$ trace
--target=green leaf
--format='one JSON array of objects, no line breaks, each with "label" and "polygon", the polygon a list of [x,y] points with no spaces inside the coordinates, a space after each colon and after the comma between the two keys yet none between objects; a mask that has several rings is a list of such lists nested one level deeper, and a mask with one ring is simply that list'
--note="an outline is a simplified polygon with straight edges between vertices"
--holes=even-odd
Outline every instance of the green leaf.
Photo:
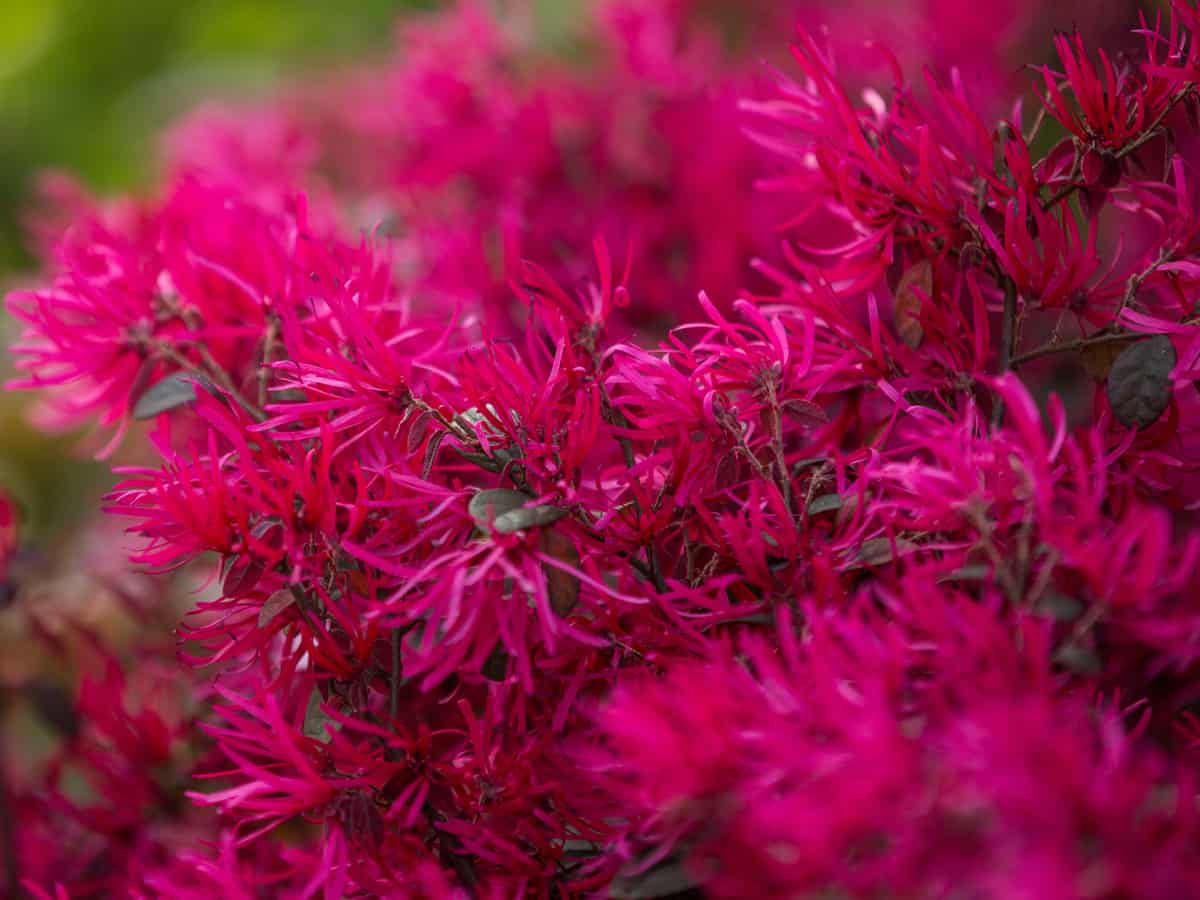
[{"label": "green leaf", "polygon": [[896,557],[902,556],[917,549],[918,545],[904,538],[897,538],[894,542],[895,551],[893,555],[893,541],[887,538],[876,538],[865,541],[861,546],[857,556],[857,562],[867,566],[882,565],[892,561]]},{"label": "green leaf", "polygon": [[567,514],[567,510],[549,505],[530,507],[525,506],[532,498],[522,492],[509,489],[491,489],[477,492],[469,502],[468,511],[483,530],[494,529],[497,533],[506,534],[554,523]]},{"label": "green leaf", "polygon": [[1071,643],[1063,646],[1052,656],[1055,662],[1070,670],[1082,675],[1095,676],[1100,674],[1103,668],[1101,661],[1093,649],[1076,643]]},{"label": "green leaf", "polygon": [[1041,598],[1036,605],[1036,610],[1041,614],[1058,621],[1069,622],[1078,618],[1084,610],[1084,604],[1075,598],[1056,593],[1050,593]]},{"label": "green leaf", "polygon": [[814,498],[808,505],[806,511],[809,516],[818,515],[827,512],[835,511],[841,509],[844,504],[843,498],[838,494],[833,493],[822,495]]},{"label": "green leaf", "polygon": [[140,420],[150,419],[162,413],[191,403],[196,400],[195,384],[203,381],[202,376],[192,373],[176,373],[161,380],[147,389],[137,400],[132,411],[133,418]]},{"label": "green leaf", "polygon": [[688,874],[681,861],[669,859],[647,871],[629,875],[621,875],[611,884],[608,896],[614,900],[664,900],[668,898],[687,896],[700,896],[699,892],[700,885]]},{"label": "green leaf", "polygon": [[336,728],[337,724],[326,714],[322,708],[323,699],[319,689],[314,687],[309,697],[301,730],[304,735],[324,743],[328,743],[333,739],[329,728]]}]

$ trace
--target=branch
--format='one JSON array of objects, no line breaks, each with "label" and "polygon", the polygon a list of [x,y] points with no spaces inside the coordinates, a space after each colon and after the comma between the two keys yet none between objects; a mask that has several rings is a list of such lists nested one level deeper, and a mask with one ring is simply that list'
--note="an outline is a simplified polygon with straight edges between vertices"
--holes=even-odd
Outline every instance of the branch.
[{"label": "branch", "polygon": [[1133,340],[1146,337],[1142,334],[1125,332],[1106,332],[1106,333],[1060,343],[1043,345],[1016,356],[1011,360],[1011,365],[1014,369],[1027,362],[1044,356],[1058,353],[1079,351],[1088,347],[1108,343]]},{"label": "branch", "polygon": [[[1006,276],[1002,280],[1004,299],[1001,343],[999,361],[999,373],[1003,374],[1013,368],[1013,354],[1015,339],[1017,307],[1016,286],[1012,279]],[[999,427],[1003,422],[1005,412],[1003,400],[997,397],[992,417],[992,427]]]}]

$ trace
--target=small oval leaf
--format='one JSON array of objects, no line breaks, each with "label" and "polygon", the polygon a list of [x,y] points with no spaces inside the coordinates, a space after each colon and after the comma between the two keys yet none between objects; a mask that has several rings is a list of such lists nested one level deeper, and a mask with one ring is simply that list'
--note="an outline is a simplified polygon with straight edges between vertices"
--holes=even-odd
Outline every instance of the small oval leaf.
[{"label": "small oval leaf", "polygon": [[614,900],[665,900],[669,898],[692,896],[699,896],[700,885],[694,880],[680,861],[676,859],[670,858],[645,872],[619,875],[610,886],[608,896]]},{"label": "small oval leaf", "polygon": [[135,419],[142,420],[153,418],[161,413],[192,403],[196,400],[195,386],[203,377],[196,374],[179,372],[166,377],[153,385],[140,395],[133,408],[132,414]]},{"label": "small oval leaf", "polygon": [[[580,592],[580,582],[577,577],[553,565],[543,564],[551,608],[561,617],[566,617],[577,605]],[[571,567],[577,567],[580,563],[580,557],[573,541],[567,536],[556,530],[547,529],[542,533],[540,541],[541,549],[549,556]]]},{"label": "small oval leaf", "polygon": [[427,443],[423,460],[422,472],[422,476],[425,480],[429,479],[436,461],[438,453],[442,443],[446,436],[446,432],[442,431],[436,431]]},{"label": "small oval leaf", "polygon": [[227,556],[222,565],[222,592],[227,597],[236,597],[243,596],[251,591],[256,585],[266,570],[265,564],[260,560],[256,558],[238,554]]},{"label": "small oval leaf", "polygon": [[424,411],[410,424],[407,436],[407,450],[408,454],[412,455],[421,447],[424,442],[427,432],[428,425],[432,414],[428,411]]},{"label": "small oval leaf", "polygon": [[266,600],[260,610],[258,618],[258,627],[262,628],[267,625],[281,613],[296,602],[296,595],[289,589],[285,588],[274,592]]},{"label": "small oval leaf", "polygon": [[1170,338],[1165,335],[1156,335],[1126,348],[1115,361],[1109,374],[1107,386],[1107,397],[1116,419],[1128,427],[1143,429],[1154,423],[1168,407],[1171,396],[1172,386],[1170,375],[1176,364],[1176,351]]},{"label": "small oval leaf", "polygon": [[337,725],[322,709],[322,696],[319,690],[315,686],[309,696],[301,730],[304,735],[324,743],[330,742],[333,738],[326,726]]},{"label": "small oval leaf", "polygon": [[784,401],[781,405],[782,410],[794,418],[803,426],[812,428],[829,423],[829,417],[826,411],[818,405],[810,401],[793,398]]},{"label": "small oval leaf", "polygon": [[1103,664],[1094,650],[1076,643],[1071,643],[1063,646],[1054,654],[1054,661],[1064,667],[1078,674],[1089,676],[1099,675],[1103,670]]},{"label": "small oval leaf", "polygon": [[894,316],[897,334],[906,345],[914,349],[920,346],[924,337],[924,331],[920,319],[920,313],[923,301],[933,295],[933,277],[932,266],[928,260],[922,258],[904,272],[895,291]]},{"label": "small oval leaf", "polygon": [[499,516],[520,508],[531,498],[524,493],[516,490],[499,488],[479,491],[468,502],[468,513],[483,527],[487,527],[490,522]]},{"label": "small oval leaf", "polygon": [[895,551],[893,554],[893,542],[885,537],[866,540],[861,546],[855,561],[859,564],[870,566],[883,565],[918,549],[918,545],[904,538],[897,538],[894,542]]},{"label": "small oval leaf", "polygon": [[550,505],[531,507],[524,506],[533,498],[522,492],[509,489],[491,489],[477,492],[469,501],[468,510],[479,526],[486,531],[493,528],[498,533],[505,534],[534,527],[549,525],[566,515],[566,510]]},{"label": "small oval leaf", "polygon": [[938,583],[945,583],[957,581],[984,581],[990,579],[993,573],[992,565],[976,563],[963,566],[950,572],[946,573],[938,578]]},{"label": "small oval leaf", "polygon": [[844,503],[843,497],[836,493],[831,493],[815,497],[806,507],[806,511],[809,516],[818,515],[823,513],[836,511],[841,509]]},{"label": "small oval leaf", "polygon": [[1049,618],[1064,622],[1074,621],[1084,612],[1084,604],[1077,599],[1063,594],[1055,593],[1049,593],[1040,599],[1036,605],[1037,612]]},{"label": "small oval leaf", "polygon": [[552,524],[567,514],[565,509],[549,505],[543,505],[535,507],[524,507],[510,511],[496,517],[494,521],[494,528],[499,533],[506,534],[535,527],[540,527]]}]

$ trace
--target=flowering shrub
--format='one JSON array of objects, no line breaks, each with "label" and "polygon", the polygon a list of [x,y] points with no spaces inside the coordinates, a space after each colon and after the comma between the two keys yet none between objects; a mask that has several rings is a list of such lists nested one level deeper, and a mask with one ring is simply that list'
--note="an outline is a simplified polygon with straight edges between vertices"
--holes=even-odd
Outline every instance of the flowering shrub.
[{"label": "flowering shrub", "polygon": [[[726,43],[722,15],[748,16],[742,3],[598,2],[592,57],[575,68],[553,61],[514,25],[469,3],[401,31],[399,60],[248,109],[200,110],[168,136],[166,182],[145,199],[101,203],[64,189],[39,231],[50,256],[45,281],[8,299],[26,331],[14,347],[17,388],[38,388],[46,427],[97,424],[101,455],[124,454],[107,507],[139,540],[132,562],[155,575],[106,575],[143,633],[117,653],[90,624],[25,614],[28,633],[72,663],[70,688],[30,675],[23,695],[57,737],[47,760],[7,777],[9,887],[40,897],[1186,897],[1200,892],[1200,834],[1195,785],[1200,744],[1200,203],[1200,12],[1184,0],[1141,22],[1116,52],[1064,33],[1023,98],[997,59],[955,69],[947,33],[925,47],[929,70],[833,30],[798,30],[791,60],[770,71],[752,61],[778,39],[779,5],[759,3],[742,42]],[[205,581],[170,650],[149,625],[187,579]],[[5,558],[20,556],[11,514],[3,513]]]}]

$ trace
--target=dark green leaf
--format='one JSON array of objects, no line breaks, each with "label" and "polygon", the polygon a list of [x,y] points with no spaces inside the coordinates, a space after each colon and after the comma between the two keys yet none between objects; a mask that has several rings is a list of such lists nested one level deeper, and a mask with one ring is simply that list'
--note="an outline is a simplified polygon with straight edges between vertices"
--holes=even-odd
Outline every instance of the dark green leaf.
[{"label": "dark green leaf", "polygon": [[196,400],[195,384],[202,380],[202,376],[191,373],[175,373],[150,386],[137,400],[133,409],[133,418],[140,420],[150,419],[161,413],[192,403]]},{"label": "dark green leaf", "polygon": [[829,421],[829,417],[825,410],[818,405],[809,401],[797,399],[787,399],[781,405],[783,411],[793,417],[802,425],[810,428],[825,424]]},{"label": "dark green leaf", "polygon": [[992,576],[992,567],[985,563],[965,565],[938,578],[939,583],[958,581],[984,581]]},{"label": "dark green leaf", "polygon": [[[560,616],[566,617],[577,605],[580,592],[580,581],[576,576],[556,566],[543,564],[551,608]],[[578,567],[581,558],[573,541],[567,536],[554,529],[548,529],[542,532],[540,543],[542,551],[551,557],[571,567]]]},{"label": "dark green leaf", "polygon": [[[904,555],[917,549],[917,545],[910,541],[902,538],[897,538],[894,542],[886,538],[875,538],[864,542],[859,550],[857,561],[865,565],[882,565],[892,561],[895,557]],[[893,555],[893,542],[896,550]]]},{"label": "dark green leaf", "polygon": [[1157,335],[1127,347],[1117,358],[1108,376],[1107,397],[1116,418],[1127,427],[1146,428],[1155,422],[1167,408],[1171,397],[1171,382],[1170,375],[1176,364],[1176,351],[1170,338],[1165,335]]},{"label": "dark green leaf", "polygon": [[1054,655],[1054,661],[1066,668],[1079,674],[1093,676],[1100,674],[1103,668],[1100,659],[1094,650],[1081,644],[1071,643],[1063,646]]},{"label": "dark green leaf", "polygon": [[834,511],[841,509],[843,505],[843,498],[838,494],[833,493],[822,495],[814,498],[807,506],[807,514],[811,516]]},{"label": "dark green leaf", "polygon": [[469,502],[468,511],[483,530],[493,528],[498,533],[505,534],[534,527],[549,525],[566,516],[566,510],[550,505],[531,507],[525,506],[532,498],[522,492],[509,489],[493,489],[478,492]]},{"label": "dark green leaf", "polygon": [[670,859],[645,872],[619,876],[610,887],[608,896],[614,900],[664,900],[668,898],[691,897],[701,897],[699,886],[678,860]]},{"label": "dark green leaf", "polygon": [[332,738],[327,726],[331,725],[332,721],[322,708],[323,699],[319,689],[314,687],[309,697],[301,730],[304,735],[327,744]]},{"label": "dark green leaf", "polygon": [[1050,593],[1040,599],[1036,605],[1037,611],[1043,615],[1059,621],[1069,622],[1078,618],[1084,610],[1084,604],[1075,598],[1056,593]]}]

